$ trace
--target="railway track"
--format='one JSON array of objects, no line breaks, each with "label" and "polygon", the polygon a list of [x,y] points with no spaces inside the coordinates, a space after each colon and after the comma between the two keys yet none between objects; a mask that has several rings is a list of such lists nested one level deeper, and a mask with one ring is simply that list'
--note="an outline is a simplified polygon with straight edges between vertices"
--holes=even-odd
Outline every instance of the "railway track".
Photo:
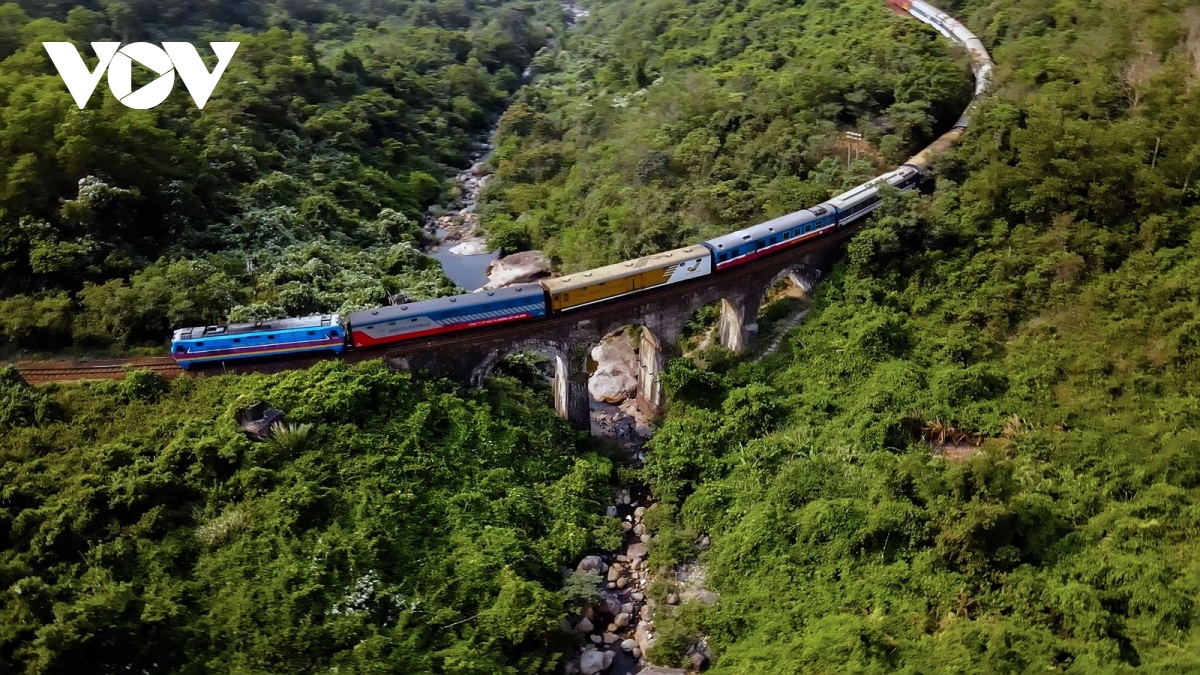
[{"label": "railway track", "polygon": [[[518,338],[530,329],[530,321],[479,328],[433,339],[351,350],[339,355],[303,355],[266,360],[231,361],[196,366],[189,370],[182,369],[168,356],[74,362],[68,361],[22,361],[15,364],[18,371],[27,382],[34,385],[61,382],[123,379],[129,369],[149,370],[170,379],[186,374],[205,375],[272,373],[308,368],[322,361],[336,358],[351,363],[404,355],[415,351],[450,350],[473,343],[482,338]],[[683,296],[710,282],[711,278],[703,277],[691,281],[662,287],[623,297],[598,305],[536,320],[539,327],[564,325],[595,318],[609,312]],[[814,241],[810,244],[769,256],[725,273],[727,281],[733,282],[767,267],[772,267],[798,260],[814,252],[841,246],[860,228],[856,225]]]},{"label": "railway track", "polygon": [[41,384],[56,382],[123,379],[129,369],[149,370],[168,378],[173,378],[185,373],[169,356],[161,357],[145,357],[123,360],[119,359],[77,362],[59,361],[26,361],[15,364],[19,373],[29,384]]}]

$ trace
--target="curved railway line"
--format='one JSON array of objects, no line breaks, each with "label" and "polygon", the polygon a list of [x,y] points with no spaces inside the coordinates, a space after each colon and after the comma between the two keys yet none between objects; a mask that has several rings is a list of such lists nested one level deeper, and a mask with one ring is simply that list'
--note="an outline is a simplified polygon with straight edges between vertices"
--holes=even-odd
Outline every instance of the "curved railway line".
[{"label": "curved railway line", "polygon": [[[542,327],[580,322],[612,311],[683,296],[711,280],[706,277],[694,279],[614,298],[591,306],[530,321],[484,327],[396,344],[354,349],[337,355],[312,354],[263,360],[231,361],[183,369],[169,356],[87,361],[21,361],[14,364],[22,377],[31,384],[72,381],[123,379],[129,369],[150,370],[170,379],[187,372],[202,374],[247,373],[268,373],[309,367],[321,361],[337,358],[350,363],[433,350],[445,350],[473,343],[483,337],[492,339],[510,337],[517,339],[532,325]],[[965,131],[971,111],[990,87],[993,62],[981,41],[954,18],[922,0],[885,0],[892,6],[929,25],[967,51],[975,79],[974,97],[967,109],[951,129],[912,157],[907,163],[925,168],[938,156],[959,140]],[[730,281],[762,270],[763,266],[774,266],[791,257],[842,244],[859,228],[853,225],[792,249],[783,251],[723,273]]]}]

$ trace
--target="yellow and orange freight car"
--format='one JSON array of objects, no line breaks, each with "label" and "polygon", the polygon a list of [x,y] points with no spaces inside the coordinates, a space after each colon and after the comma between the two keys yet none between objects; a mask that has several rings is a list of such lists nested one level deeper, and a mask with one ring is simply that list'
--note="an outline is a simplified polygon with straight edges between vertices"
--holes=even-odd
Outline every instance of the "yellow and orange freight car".
[{"label": "yellow and orange freight car", "polygon": [[632,292],[652,287],[676,283],[710,274],[712,263],[711,252],[704,246],[697,245],[648,256],[587,271],[547,280],[541,282],[548,292],[552,310],[557,311],[582,306]]}]

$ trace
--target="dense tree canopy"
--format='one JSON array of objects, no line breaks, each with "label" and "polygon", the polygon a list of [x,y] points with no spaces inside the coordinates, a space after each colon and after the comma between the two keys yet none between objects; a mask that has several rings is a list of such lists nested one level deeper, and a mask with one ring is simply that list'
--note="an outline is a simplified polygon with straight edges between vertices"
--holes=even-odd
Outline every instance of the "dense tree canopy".
[{"label": "dense tree canopy", "polygon": [[[267,310],[330,311],[386,302],[382,277],[389,276],[416,298],[450,287],[439,274],[388,248],[416,243],[425,207],[438,199],[448,167],[463,165],[467,150],[519,84],[519,74],[561,21],[556,4],[547,2],[393,2],[102,3],[69,8],[35,2],[0,7],[0,219],[0,338],[21,346],[87,345],[165,340],[162,322],[152,319],[121,324],[113,312],[97,317],[92,309],[140,282],[174,286],[171,271],[184,264],[217,268],[198,293],[176,289],[177,299],[138,309],[179,323],[206,323]],[[71,40],[90,56],[90,41],[137,39],[241,42],[229,68],[205,108],[199,111],[181,85],[163,105],[148,111],[129,110],[108,93],[103,80],[84,111],[77,108],[40,43]],[[313,242],[340,267],[365,270],[362,282],[310,302],[293,302],[271,291],[272,275],[300,276]]]},{"label": "dense tree canopy", "polygon": [[698,634],[706,634],[720,673],[788,673],[800,671],[1011,672],[1059,670],[1114,672],[1138,666],[1169,673],[1197,670],[1200,506],[1200,350],[1200,191],[1196,187],[1200,103],[1200,16],[1179,2],[1046,3],[1003,1],[946,3],[995,50],[998,89],[977,115],[961,147],[940,163],[932,196],[899,196],[849,244],[845,262],[819,291],[811,316],[775,358],[706,372],[680,361],[663,378],[672,391],[671,411],[652,445],[647,476],[674,516],[660,531],[659,565],[688,557],[696,533],[710,533],[713,547],[702,554],[718,604],[660,612],[659,660],[676,662]]},{"label": "dense tree canopy", "polygon": [[[572,643],[560,630],[559,565],[597,546],[614,546],[617,521],[601,515],[612,465],[600,456],[581,451],[574,433],[545,405],[505,382],[465,399],[447,386],[388,373],[381,364],[356,369],[331,363],[286,376],[164,380],[136,371],[123,381],[40,391],[28,388],[10,371],[0,371],[0,538],[0,669],[7,673],[150,672],[312,672],[344,669],[356,672],[547,673]],[[252,442],[236,427],[235,412],[259,400],[286,411],[286,425],[267,442]]]},{"label": "dense tree canopy", "polygon": [[[924,193],[888,194],[881,214],[856,234],[800,327],[766,360],[673,361],[661,377],[671,399],[640,475],[655,492],[650,563],[660,568],[697,557],[717,602],[658,607],[653,658],[670,665],[704,635],[718,673],[872,672],[1185,671],[1199,670],[1200,388],[1200,15],[1184,1],[947,0],[995,52],[997,84],[959,148],[940,160]],[[476,394],[367,366],[324,365],[304,373],[164,382],[142,373],[114,383],[36,390],[0,374],[0,671],[141,670],[548,673],[573,644],[557,626],[568,595],[558,568],[617,541],[616,521],[600,517],[613,467],[565,429],[542,401],[504,378]],[[14,343],[152,341],[171,325],[227,312],[249,317],[351,306],[393,293],[441,294],[447,282],[413,251],[414,223],[476,130],[484,128],[556,21],[553,5],[438,3],[111,3],[79,9],[35,2],[0,7],[1,262],[5,267],[0,331]],[[505,248],[546,247],[569,269],[649,252],[809,205],[903,157],[951,123],[970,91],[965,61],[932,31],[872,0],[631,1],[598,3],[585,26],[533,59],[540,83],[521,90],[504,116],[484,223]],[[128,111],[109,101],[78,112],[32,42],[42,36],[134,35],[160,21],[153,35],[244,36],[243,53],[202,115],[182,96],[152,114]],[[269,442],[250,442],[232,423],[236,409],[260,399],[287,411],[289,424]]]},{"label": "dense tree canopy", "polygon": [[[957,118],[970,96],[969,70],[937,33],[917,21],[892,19],[882,2],[802,3],[780,0],[747,3],[635,0],[598,6],[586,25],[535,59],[536,85],[523,90],[501,120],[496,180],[488,188],[483,224],[507,248],[544,247],[568,270],[584,269],[691,243],[820,202],[839,189],[855,185],[934,138]],[[869,143],[859,143],[842,134],[847,130],[862,133]]]}]

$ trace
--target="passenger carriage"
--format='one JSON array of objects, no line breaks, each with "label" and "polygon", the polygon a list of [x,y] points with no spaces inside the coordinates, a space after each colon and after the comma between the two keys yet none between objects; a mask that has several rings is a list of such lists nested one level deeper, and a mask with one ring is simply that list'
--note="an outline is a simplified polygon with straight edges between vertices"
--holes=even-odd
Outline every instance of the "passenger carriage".
[{"label": "passenger carriage", "polygon": [[365,347],[407,340],[478,327],[544,316],[547,312],[544,288],[537,284],[523,284],[491,291],[484,291],[356,312],[349,315],[349,329],[353,347]]},{"label": "passenger carriage", "polygon": [[799,211],[729,234],[706,241],[704,245],[712,252],[716,269],[723,270],[747,263],[776,251],[793,246],[815,237],[837,225],[837,211],[822,205],[814,208]]}]

